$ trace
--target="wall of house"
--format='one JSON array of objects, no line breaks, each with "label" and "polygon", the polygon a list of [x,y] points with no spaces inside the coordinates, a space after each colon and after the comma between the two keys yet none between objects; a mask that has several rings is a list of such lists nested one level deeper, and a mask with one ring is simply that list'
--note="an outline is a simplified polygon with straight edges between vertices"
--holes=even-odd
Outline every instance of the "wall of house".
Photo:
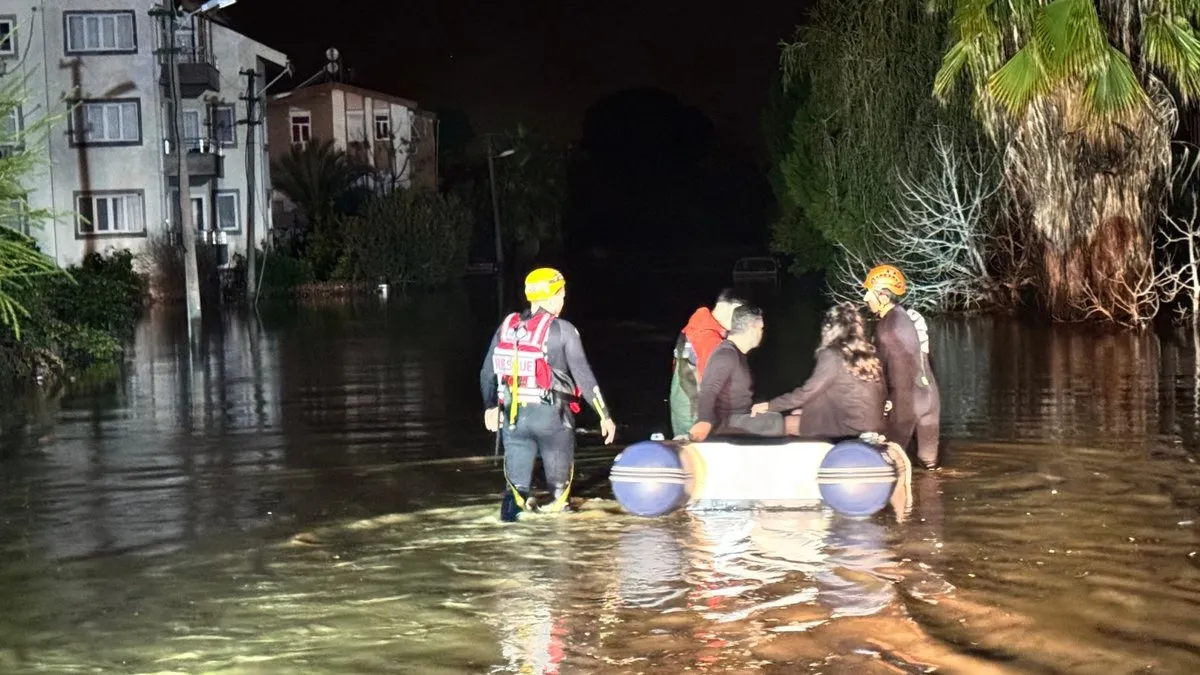
[{"label": "wall of house", "polygon": [[[149,15],[154,0],[90,0],[84,5],[66,0],[37,3],[0,0],[0,18],[11,17],[17,21],[17,56],[0,57],[7,83],[21,77],[25,83],[26,101],[23,107],[26,128],[48,114],[60,117],[39,140],[48,160],[28,182],[28,199],[33,208],[49,208],[62,215],[57,222],[31,231],[42,249],[63,265],[76,263],[89,253],[125,249],[141,254],[149,240],[169,230],[172,211],[165,173],[167,126],[166,96],[159,83],[160,63],[154,52],[159,42],[158,19]],[[137,101],[139,127],[138,139],[118,144],[81,146],[72,142],[65,114],[69,100],[77,96],[86,99],[115,99]],[[136,48],[118,53],[67,55],[64,11],[128,11],[132,8]],[[282,61],[283,56],[221,26],[213,25],[213,46],[221,76],[221,90],[211,95],[234,106],[234,119],[245,119],[245,103],[237,99],[244,93],[246,80],[237,73],[244,68],[261,69],[260,56]],[[97,234],[84,232],[76,214],[81,193],[111,194],[115,192],[140,195],[140,225],[135,232]],[[224,158],[224,176],[214,187],[237,194],[237,223],[230,231],[231,254],[244,253],[246,208],[245,125],[238,125],[235,145],[221,149]],[[211,220],[212,186],[200,187],[193,182],[192,195],[203,198]],[[184,100],[184,109],[203,110],[207,103],[202,99]],[[261,165],[256,172],[264,191],[269,184],[268,171]],[[267,223],[265,201],[258,223]]]},{"label": "wall of house", "polygon": [[[19,57],[5,58],[6,82],[11,76],[24,78],[26,97],[22,112],[26,129],[48,114],[61,117],[40,139],[48,160],[28,184],[28,200],[33,208],[49,208],[62,215],[58,223],[31,230],[43,250],[64,265],[79,261],[87,253],[113,248],[140,251],[144,243],[146,229],[161,222],[163,140],[160,122],[161,95],[157,82],[158,62],[153,54],[157,27],[148,13],[149,5],[133,10],[136,53],[68,55],[65,48],[64,9],[72,9],[70,1],[34,3],[0,0],[0,16],[16,18]],[[77,95],[84,98],[132,100],[138,102],[140,134],[137,141],[119,145],[83,147],[72,144],[65,115],[69,98]],[[142,231],[135,234],[111,235],[87,235],[80,233],[80,224],[74,216],[77,193],[121,190],[141,195]],[[87,2],[87,11],[128,10],[131,3],[118,0],[96,0]]]},{"label": "wall of house", "polygon": [[[290,92],[282,98],[269,99],[267,112],[268,140],[267,154],[269,162],[276,162],[293,152],[291,118],[293,114],[308,114],[311,122],[311,133],[310,138],[314,141],[334,138],[335,130],[334,116],[329,92],[320,90]],[[291,227],[298,218],[297,206],[278,190],[269,190],[267,204],[273,223],[281,227]]]}]

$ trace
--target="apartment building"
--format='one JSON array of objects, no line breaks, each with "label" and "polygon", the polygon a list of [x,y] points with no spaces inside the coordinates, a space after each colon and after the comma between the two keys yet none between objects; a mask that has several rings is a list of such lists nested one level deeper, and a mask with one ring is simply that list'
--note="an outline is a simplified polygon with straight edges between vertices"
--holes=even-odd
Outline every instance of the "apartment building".
[{"label": "apartment building", "polygon": [[[270,183],[265,110],[258,105],[254,143],[247,145],[247,91],[251,72],[256,79],[256,92],[262,92],[268,65],[285,66],[286,56],[231,29],[215,14],[172,22],[152,0],[0,0],[0,83],[23,82],[23,102],[19,113],[8,123],[24,129],[46,114],[63,117],[40,142],[50,160],[27,182],[28,200],[33,208],[49,208],[63,216],[56,222],[28,231],[61,266],[76,263],[89,253],[124,248],[139,253],[156,236],[179,241],[177,152],[185,152],[190,176],[188,190],[199,237],[228,244],[230,255],[245,254],[249,184],[255,187],[256,238],[260,243],[270,224]],[[183,132],[175,138],[165,49],[176,46],[183,115]],[[247,172],[247,153],[255,153],[254,174]]]}]

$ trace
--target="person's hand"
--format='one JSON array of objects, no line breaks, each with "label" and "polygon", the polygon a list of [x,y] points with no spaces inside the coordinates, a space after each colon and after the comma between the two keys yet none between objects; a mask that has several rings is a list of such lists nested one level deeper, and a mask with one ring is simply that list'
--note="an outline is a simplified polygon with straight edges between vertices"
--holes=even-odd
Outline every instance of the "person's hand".
[{"label": "person's hand", "polygon": [[484,422],[485,426],[489,432],[497,432],[499,429],[499,419],[500,409],[497,407],[486,410],[484,416]]},{"label": "person's hand", "polygon": [[761,403],[754,404],[751,408],[751,416],[753,417],[762,414],[767,413],[769,408],[769,402],[759,402]]},{"label": "person's hand", "polygon": [[893,406],[891,401],[887,400],[886,402],[885,400],[884,410],[885,414],[890,412],[892,410]]},{"label": "person's hand", "polygon": [[615,438],[616,426],[614,420],[607,418],[602,420],[600,426],[605,439],[605,444],[611,444]]},{"label": "person's hand", "polygon": [[692,440],[700,442],[704,441],[712,431],[712,424],[707,422],[697,422],[689,431],[689,435]]}]

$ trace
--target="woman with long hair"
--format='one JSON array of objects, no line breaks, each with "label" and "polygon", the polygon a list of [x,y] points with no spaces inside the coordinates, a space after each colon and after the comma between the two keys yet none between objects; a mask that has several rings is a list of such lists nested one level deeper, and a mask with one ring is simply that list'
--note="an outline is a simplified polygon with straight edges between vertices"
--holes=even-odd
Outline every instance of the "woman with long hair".
[{"label": "woman with long hair", "polygon": [[824,316],[814,370],[808,379],[801,387],[766,402],[755,404],[751,414],[770,412],[800,414],[800,437],[832,439],[854,436],[868,432],[881,433],[884,423],[885,387],[881,363],[872,343],[867,339],[864,320],[853,303],[841,303],[829,309]]}]

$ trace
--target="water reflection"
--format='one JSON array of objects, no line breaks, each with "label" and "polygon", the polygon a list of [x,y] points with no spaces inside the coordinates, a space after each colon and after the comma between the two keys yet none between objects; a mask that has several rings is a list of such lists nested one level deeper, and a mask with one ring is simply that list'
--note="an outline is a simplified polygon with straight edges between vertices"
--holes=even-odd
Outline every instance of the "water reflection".
[{"label": "water reflection", "polygon": [[[659,521],[628,517],[597,488],[579,513],[503,526],[495,519],[499,472],[478,417],[477,368],[494,323],[495,298],[453,291],[433,296],[302,309],[278,315],[220,317],[193,354],[179,347],[182,322],[157,314],[141,326],[126,378],[112,386],[27,402],[11,411],[2,427],[5,461],[0,478],[0,584],[8,593],[0,639],[0,670],[182,672],[269,669],[275,672],[653,672],[655,668],[781,672],[917,672],[932,664],[952,672],[1063,672],[1194,671],[1200,664],[1199,468],[1195,465],[1200,394],[1194,335],[1090,334],[1076,327],[1036,328],[994,318],[936,322],[932,335],[949,439],[945,471],[917,472],[888,509],[869,519],[851,521],[824,511],[679,514]],[[657,378],[678,325],[660,301],[615,321],[577,301],[571,311],[610,396],[625,443],[642,437],[665,419],[666,377]],[[764,388],[790,388],[811,369],[814,314],[779,297],[774,331],[753,361]],[[580,436],[580,470],[601,477],[616,451]],[[612,289],[577,287],[576,299],[612,295]]]},{"label": "water reflection", "polygon": [[1106,443],[1145,439],[1157,428],[1161,350],[1155,333],[1114,332],[1099,334],[1079,326],[1027,326],[995,316],[966,320],[935,320],[931,332],[931,351],[937,373],[945,373],[948,388],[943,391],[943,433],[949,436],[982,436],[988,438],[1060,443]]}]

